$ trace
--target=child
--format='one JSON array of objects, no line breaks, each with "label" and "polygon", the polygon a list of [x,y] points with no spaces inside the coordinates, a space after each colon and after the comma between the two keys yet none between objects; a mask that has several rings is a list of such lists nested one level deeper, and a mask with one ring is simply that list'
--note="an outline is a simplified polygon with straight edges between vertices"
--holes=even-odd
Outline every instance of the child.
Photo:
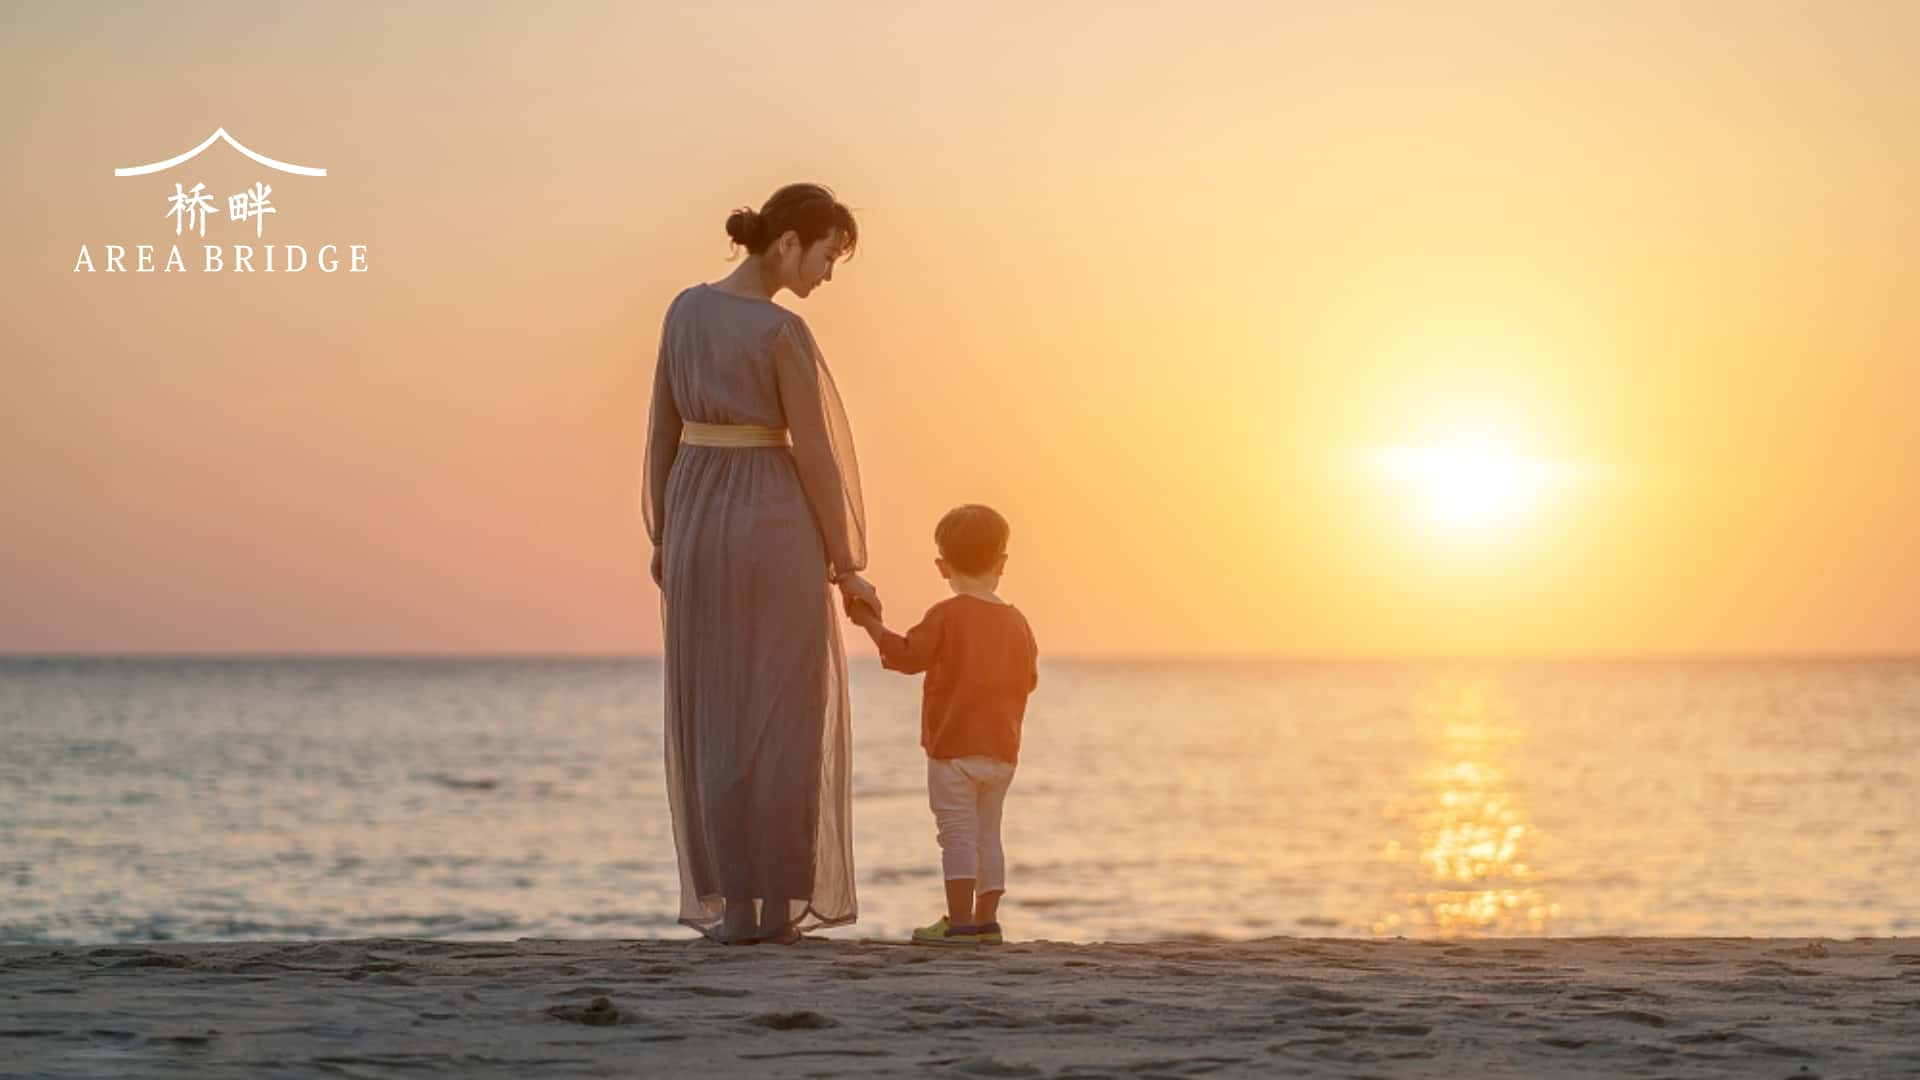
[{"label": "child", "polygon": [[936,565],[956,595],[931,607],[921,622],[903,635],[890,632],[867,604],[849,601],[849,614],[874,640],[884,667],[907,674],[925,672],[920,739],[928,757],[929,802],[936,820],[946,888],[947,914],[931,925],[914,930],[914,941],[933,944],[1002,943],[996,908],[1005,887],[1005,860],[999,835],[1002,806],[1015,769],[1026,699],[1037,686],[1037,646],[1025,616],[994,593],[1005,567],[1010,529],[1004,517],[988,507],[969,504],[947,513],[935,529]]}]

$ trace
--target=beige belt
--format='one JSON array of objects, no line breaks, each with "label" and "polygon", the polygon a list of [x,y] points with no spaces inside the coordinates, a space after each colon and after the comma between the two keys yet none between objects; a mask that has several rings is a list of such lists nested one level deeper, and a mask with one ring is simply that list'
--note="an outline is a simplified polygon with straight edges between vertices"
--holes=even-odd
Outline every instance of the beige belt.
[{"label": "beige belt", "polygon": [[776,447],[789,445],[787,428],[750,425],[725,425],[684,421],[681,441],[686,444],[715,447]]}]

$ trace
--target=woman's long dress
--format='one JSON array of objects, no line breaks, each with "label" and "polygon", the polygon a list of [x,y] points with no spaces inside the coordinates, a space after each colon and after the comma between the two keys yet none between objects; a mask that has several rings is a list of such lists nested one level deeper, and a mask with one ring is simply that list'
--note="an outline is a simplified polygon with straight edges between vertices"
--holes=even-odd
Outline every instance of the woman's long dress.
[{"label": "woman's long dress", "polygon": [[[650,538],[662,551],[666,776],[681,878],[680,921],[724,942],[854,922],[857,912],[852,851],[849,700],[838,607],[828,574],[866,568],[864,508],[850,430],[828,368],[804,319],[775,302],[730,294],[703,284],[683,290],[670,305],[662,330],[646,454],[643,509]],[[712,447],[680,443],[683,422],[788,427],[792,447]]]}]

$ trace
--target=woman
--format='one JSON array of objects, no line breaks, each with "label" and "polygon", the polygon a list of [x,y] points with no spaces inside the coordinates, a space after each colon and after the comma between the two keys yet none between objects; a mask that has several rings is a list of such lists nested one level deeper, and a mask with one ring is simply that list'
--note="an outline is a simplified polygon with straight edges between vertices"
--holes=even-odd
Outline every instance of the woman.
[{"label": "woman", "polygon": [[681,921],[724,943],[793,942],[807,929],[853,923],[857,913],[851,845],[849,698],[837,610],[854,597],[880,607],[875,589],[856,573],[866,567],[864,511],[851,433],[830,374],[805,320],[772,300],[784,288],[803,298],[832,276],[834,263],[858,242],[854,216],[822,186],[795,183],[777,191],[758,212],[745,208],[730,215],[725,229],[749,256],[722,281],[691,286],[672,300],[663,324],[646,455],[644,507],[665,631],[665,743],[668,792],[681,878]]}]

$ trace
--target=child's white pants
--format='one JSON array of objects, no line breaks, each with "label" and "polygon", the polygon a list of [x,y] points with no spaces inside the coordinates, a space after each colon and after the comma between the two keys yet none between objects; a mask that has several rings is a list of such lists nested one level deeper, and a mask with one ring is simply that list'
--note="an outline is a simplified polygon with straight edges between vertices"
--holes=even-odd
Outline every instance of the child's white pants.
[{"label": "child's white pants", "polygon": [[952,759],[928,759],[929,803],[935,817],[945,880],[975,878],[977,894],[1005,890],[1005,860],[1000,834],[1002,807],[1015,770],[1015,765],[979,755]]}]

